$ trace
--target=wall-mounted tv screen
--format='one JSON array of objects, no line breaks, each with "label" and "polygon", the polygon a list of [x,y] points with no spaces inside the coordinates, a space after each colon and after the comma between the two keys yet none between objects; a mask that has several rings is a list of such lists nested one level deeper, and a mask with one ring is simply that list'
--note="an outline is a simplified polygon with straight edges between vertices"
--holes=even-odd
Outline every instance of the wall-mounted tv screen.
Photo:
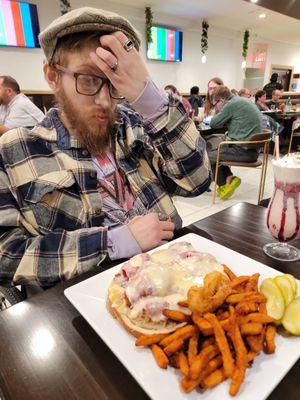
[{"label": "wall-mounted tv screen", "polygon": [[147,54],[147,58],[152,60],[165,61],[173,61],[177,62],[182,61],[182,32],[177,30],[167,28],[159,26],[152,26],[151,30],[152,42],[148,44]]},{"label": "wall-mounted tv screen", "polygon": [[0,46],[12,46],[33,48],[40,47],[38,42],[39,26],[37,10],[37,6],[36,5],[23,2],[6,0],[0,0]]}]

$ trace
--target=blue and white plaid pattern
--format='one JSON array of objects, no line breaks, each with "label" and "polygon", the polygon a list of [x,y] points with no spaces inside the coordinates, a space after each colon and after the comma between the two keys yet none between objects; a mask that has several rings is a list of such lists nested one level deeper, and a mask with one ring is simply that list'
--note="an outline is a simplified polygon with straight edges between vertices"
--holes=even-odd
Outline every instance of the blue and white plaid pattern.
[{"label": "blue and white plaid pattern", "polygon": [[[51,109],[40,125],[31,130],[20,128],[9,131],[0,138],[0,280],[13,281],[18,284],[31,283],[45,287],[50,286],[61,280],[65,280],[92,268],[103,261],[107,256],[107,227],[102,226],[105,216],[102,210],[102,203],[97,188],[97,176],[91,156],[85,148],[72,136],[66,131],[57,114],[57,110]],[[162,213],[172,219],[178,229],[181,225],[181,220],[171,200],[171,195],[195,196],[207,190],[210,183],[210,168],[204,141],[187,115],[182,104],[171,97],[168,111],[154,122],[144,122],[139,114],[124,106],[119,106],[118,113],[121,122],[117,123],[113,139],[117,163],[124,172],[132,190],[148,211]]]}]

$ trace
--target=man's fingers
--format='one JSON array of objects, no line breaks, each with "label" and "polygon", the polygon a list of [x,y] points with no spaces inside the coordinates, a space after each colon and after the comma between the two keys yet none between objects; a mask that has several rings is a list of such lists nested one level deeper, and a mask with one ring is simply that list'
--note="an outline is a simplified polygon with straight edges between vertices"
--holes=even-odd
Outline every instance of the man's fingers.
[{"label": "man's fingers", "polygon": [[162,231],[161,238],[164,240],[169,240],[173,239],[174,235],[174,232],[172,231]]},{"label": "man's fingers", "polygon": [[[121,42],[118,37],[117,37],[113,34],[109,34],[111,35],[103,35],[100,39],[101,46],[108,48],[111,52],[115,54],[118,59],[119,59],[123,56],[124,58],[124,56],[129,53],[124,49],[123,44],[127,41],[127,37],[123,34],[125,38],[126,39]],[[134,50],[136,49],[132,49],[132,51]]]},{"label": "man's fingers", "polygon": [[116,37],[118,39],[122,46],[124,45],[124,44],[128,39],[126,35],[122,32],[121,31],[117,31],[117,32],[112,33],[112,36]]},{"label": "man's fingers", "polygon": [[128,52],[124,46],[127,41],[128,43],[128,40],[133,41],[127,37],[123,32],[119,31],[115,32],[111,34],[116,37],[119,41],[121,44],[121,45],[123,48],[127,53],[134,52],[136,53],[137,51],[135,47],[132,47]]},{"label": "man's fingers", "polygon": [[96,53],[92,52],[89,54],[91,59],[95,64],[105,75],[114,85],[116,83],[117,75],[116,77],[115,73],[111,67],[99,57]]},{"label": "man's fingers", "polygon": [[169,221],[160,221],[160,226],[162,230],[167,231],[174,231],[175,229],[175,224]]},{"label": "man's fingers", "polygon": [[101,47],[99,47],[96,49],[96,53],[99,58],[103,61],[112,69],[112,65],[113,67],[118,61],[116,57],[109,51]]}]

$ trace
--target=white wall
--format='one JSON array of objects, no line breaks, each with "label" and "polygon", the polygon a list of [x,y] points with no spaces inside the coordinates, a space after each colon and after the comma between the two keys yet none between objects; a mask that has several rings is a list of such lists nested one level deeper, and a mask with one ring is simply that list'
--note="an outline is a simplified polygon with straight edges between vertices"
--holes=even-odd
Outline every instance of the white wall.
[{"label": "white wall", "polygon": [[[18,81],[22,90],[50,90],[44,79],[42,69],[44,56],[41,49],[34,49],[11,47],[0,47],[0,75],[11,75]],[[41,30],[47,26],[53,19],[60,15],[59,6],[59,0],[30,0],[30,3],[37,4],[40,27]]]},{"label": "white wall", "polygon": [[267,60],[265,74],[265,82],[269,82],[271,67],[272,64],[277,65],[281,65],[294,66],[294,73],[300,73],[300,46],[294,46],[286,44],[281,43],[281,44],[274,42],[268,41],[269,44]]},{"label": "white wall", "polygon": [[[209,36],[209,48],[207,54],[207,63],[203,65],[201,62],[201,21],[199,21],[199,26],[191,25],[191,22],[185,19],[164,14],[155,15],[154,22],[158,24],[163,24],[169,26],[173,26],[183,30],[183,61],[179,63],[145,60],[153,78],[159,85],[174,84],[181,92],[189,92],[190,87],[197,84],[204,93],[207,87],[207,83],[209,79],[215,76],[219,76],[223,78],[225,83],[231,87],[240,87],[242,80],[242,72],[240,69],[241,58],[240,57],[240,48],[242,41],[240,34],[236,32],[226,31],[210,27]],[[111,2],[108,7],[111,11],[119,13],[128,18],[141,34],[143,43],[141,51],[146,60],[145,37],[145,30],[144,9],[130,7]],[[101,0],[87,0],[84,5],[107,9],[107,1]],[[79,7],[83,4],[81,0],[72,0],[72,5],[74,8]]]},{"label": "white wall", "polygon": [[[220,29],[212,26],[209,29],[209,46],[206,65],[201,63],[201,37],[200,20],[197,26],[189,21],[181,18],[161,14],[155,16],[155,22],[183,29],[183,62],[179,63],[146,61],[152,75],[156,82],[162,86],[172,83],[182,92],[188,92],[191,86],[198,85],[201,91],[205,92],[208,80],[215,76],[221,77],[227,86],[239,89],[242,85],[241,55],[242,43],[242,33],[238,32]],[[41,49],[25,49],[0,47],[0,74],[9,74],[16,78],[23,90],[49,90],[42,73],[43,55]],[[84,5],[107,9],[118,13],[128,18],[141,33],[143,44],[145,39],[144,29],[144,9],[140,9],[102,0],[70,0],[73,9]],[[270,64],[296,65],[295,72],[300,72],[300,47],[278,43],[270,42],[269,47],[265,81],[268,81],[269,76]],[[60,15],[59,0],[30,0],[31,3],[37,4],[41,31],[53,20]],[[146,60],[146,46],[142,45],[141,52]],[[262,39],[257,39],[261,42],[267,42]]]}]

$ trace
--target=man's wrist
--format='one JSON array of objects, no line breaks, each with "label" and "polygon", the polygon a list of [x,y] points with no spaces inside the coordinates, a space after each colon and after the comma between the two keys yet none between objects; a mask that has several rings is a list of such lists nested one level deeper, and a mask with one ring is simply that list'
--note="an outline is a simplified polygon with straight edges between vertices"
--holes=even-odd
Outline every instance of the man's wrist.
[{"label": "man's wrist", "polygon": [[146,84],[143,90],[137,98],[132,102],[130,104],[145,120],[152,121],[156,119],[166,111],[169,103],[169,99],[167,93],[163,89],[159,88],[151,78],[152,77],[148,77]]},{"label": "man's wrist", "polygon": [[111,260],[114,260],[124,258],[129,258],[137,254],[142,253],[142,250],[130,230],[127,225],[125,225],[112,229],[108,231],[107,242],[108,254]]}]

